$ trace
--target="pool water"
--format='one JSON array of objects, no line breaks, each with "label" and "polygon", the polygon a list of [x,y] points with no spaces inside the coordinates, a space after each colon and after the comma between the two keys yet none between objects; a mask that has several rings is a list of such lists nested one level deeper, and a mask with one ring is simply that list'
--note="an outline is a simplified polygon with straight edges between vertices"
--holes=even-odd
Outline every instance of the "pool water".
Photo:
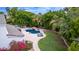
[{"label": "pool water", "polygon": [[36,34],[41,32],[39,30],[31,29],[27,29],[26,32],[31,32],[29,33]]}]

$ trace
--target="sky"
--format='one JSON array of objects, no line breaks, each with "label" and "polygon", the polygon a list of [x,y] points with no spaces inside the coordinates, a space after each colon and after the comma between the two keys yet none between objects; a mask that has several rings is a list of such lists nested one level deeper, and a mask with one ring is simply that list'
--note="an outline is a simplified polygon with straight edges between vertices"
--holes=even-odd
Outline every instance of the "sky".
[{"label": "sky", "polygon": [[[53,11],[57,11],[58,10],[63,9],[63,7],[19,7],[20,9],[31,12],[36,14],[41,13],[43,14],[49,11],[49,10]],[[6,12],[5,7],[0,7],[0,11],[2,12]]]}]

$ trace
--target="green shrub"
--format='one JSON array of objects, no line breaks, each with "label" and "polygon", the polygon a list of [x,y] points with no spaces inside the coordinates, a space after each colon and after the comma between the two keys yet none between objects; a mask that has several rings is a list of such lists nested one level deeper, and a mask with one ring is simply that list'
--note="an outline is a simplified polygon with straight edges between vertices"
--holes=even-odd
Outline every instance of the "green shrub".
[{"label": "green shrub", "polygon": [[79,51],[79,42],[77,42],[73,41],[68,49],[70,51]]}]

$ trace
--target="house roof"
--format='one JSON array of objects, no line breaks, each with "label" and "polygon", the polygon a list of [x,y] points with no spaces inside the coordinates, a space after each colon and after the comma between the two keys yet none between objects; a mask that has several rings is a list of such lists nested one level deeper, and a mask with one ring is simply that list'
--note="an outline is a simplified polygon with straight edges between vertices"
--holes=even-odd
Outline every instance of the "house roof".
[{"label": "house roof", "polygon": [[8,32],[8,34],[6,35],[11,36],[17,36],[22,37],[25,36],[21,33],[23,32],[21,32],[12,25],[6,24],[5,15],[4,14],[0,14],[0,25],[4,25],[6,28]]},{"label": "house roof", "polygon": [[8,33],[7,35],[10,36],[14,36],[23,37],[24,36],[22,32],[21,32],[12,25],[6,24],[6,26]]}]

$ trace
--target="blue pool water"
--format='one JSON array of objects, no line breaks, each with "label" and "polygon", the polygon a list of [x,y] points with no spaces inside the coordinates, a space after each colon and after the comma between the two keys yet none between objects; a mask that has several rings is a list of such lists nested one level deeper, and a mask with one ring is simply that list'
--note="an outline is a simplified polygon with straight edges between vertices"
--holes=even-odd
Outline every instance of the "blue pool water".
[{"label": "blue pool water", "polygon": [[31,29],[27,29],[26,32],[31,32],[29,33],[36,34],[41,32],[39,30]]}]

